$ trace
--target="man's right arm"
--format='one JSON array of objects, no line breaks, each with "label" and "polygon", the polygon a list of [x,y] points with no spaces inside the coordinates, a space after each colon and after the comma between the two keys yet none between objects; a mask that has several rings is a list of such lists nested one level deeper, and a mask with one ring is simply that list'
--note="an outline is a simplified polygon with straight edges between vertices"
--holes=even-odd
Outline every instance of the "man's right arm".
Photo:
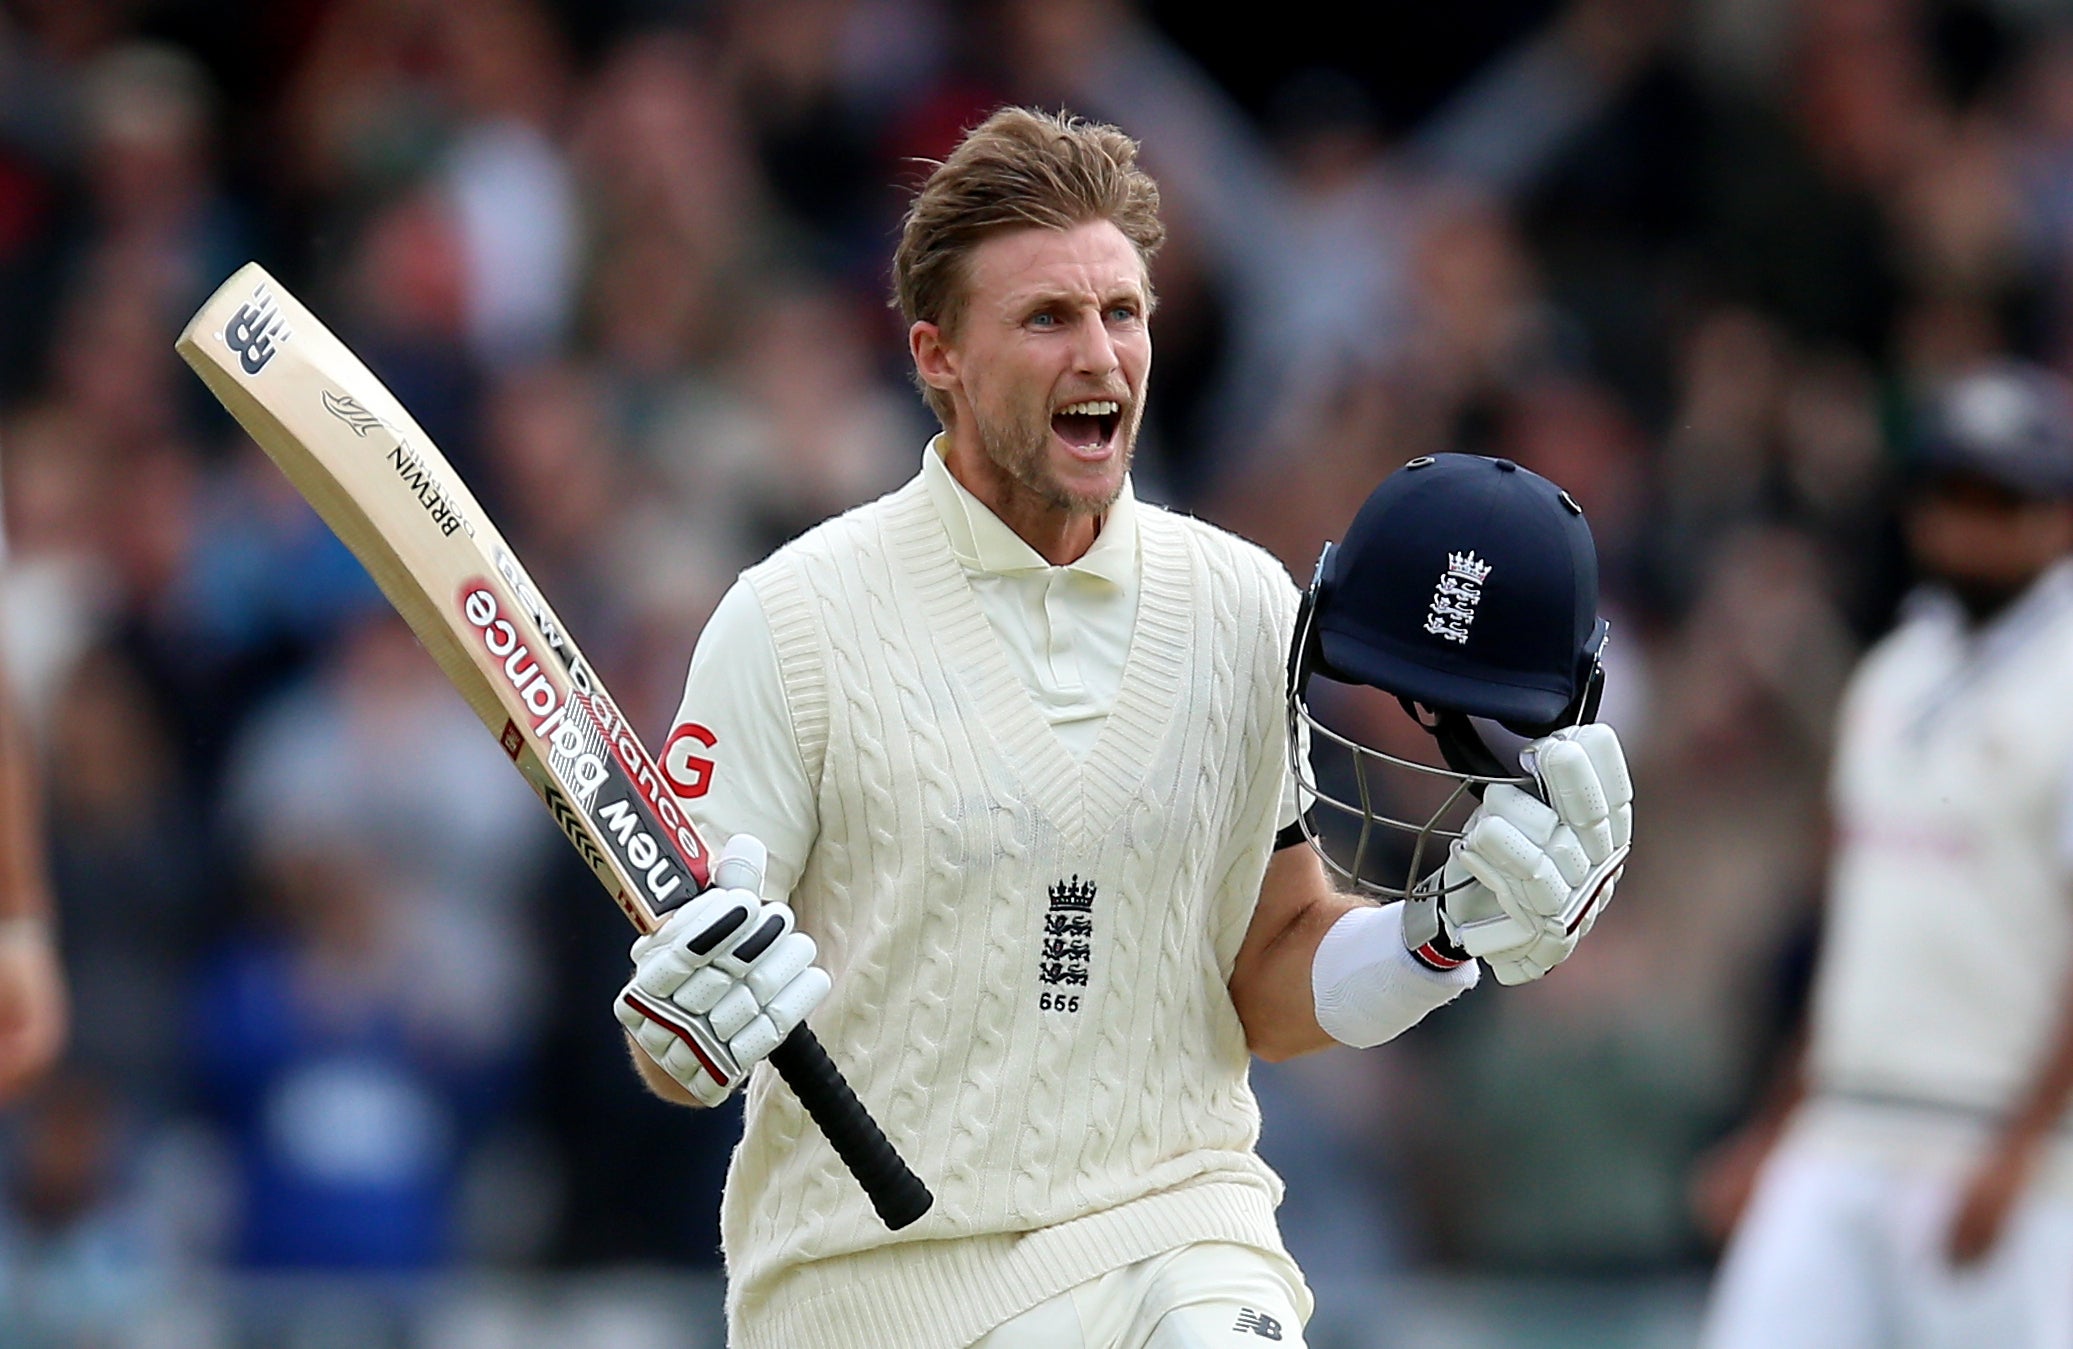
[{"label": "man's right arm", "polygon": [[34,753],[8,688],[0,674],[0,1103],[35,1083],[57,1058],[66,1033],[67,997],[54,935],[51,900],[43,860],[42,818]]},{"label": "man's right arm", "polygon": [[[801,754],[768,621],[752,587],[738,580],[722,599],[697,642],[679,709],[659,758],[664,773],[702,837],[717,845],[745,835],[760,841],[767,853],[758,897],[782,902],[797,882],[818,831],[817,798]],[[675,1064],[660,1063],[640,1043],[644,1035],[655,1044],[689,1043],[678,1033],[658,1034],[651,1020],[631,1010],[644,976],[649,987],[648,1005],[668,1017],[709,1012],[723,1019],[718,1031],[730,1031],[731,1021],[720,1007],[702,1009],[687,979],[671,1006],[656,1001],[654,962],[684,963],[661,953],[652,937],[636,944],[637,975],[618,1003],[634,1064],[645,1084],[661,1098],[685,1105],[711,1104],[740,1082],[737,1076],[715,1095],[710,1078],[679,1053]],[[779,995],[765,974],[754,985],[764,999]],[[761,1053],[739,1065],[742,1074]],[[738,982],[750,986],[745,965]],[[778,1004],[780,1020],[791,1008]]]},{"label": "man's right arm", "polygon": [[736,834],[754,834],[770,852],[765,884],[770,898],[783,900],[796,884],[818,832],[817,790],[807,773],[769,624],[755,590],[739,580],[723,596],[695,646],[679,708],[659,757],[662,769],[701,837],[717,846]]}]

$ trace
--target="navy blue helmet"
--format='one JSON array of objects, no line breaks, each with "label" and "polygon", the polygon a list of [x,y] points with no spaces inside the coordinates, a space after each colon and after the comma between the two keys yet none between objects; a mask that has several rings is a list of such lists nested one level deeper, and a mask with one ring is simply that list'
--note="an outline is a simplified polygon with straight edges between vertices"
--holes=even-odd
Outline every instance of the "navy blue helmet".
[{"label": "navy blue helmet", "polygon": [[[1580,507],[1554,483],[1505,459],[1447,453],[1415,459],[1385,479],[1365,501],[1340,542],[1326,545],[1302,605],[1289,664],[1288,696],[1292,759],[1305,804],[1304,831],[1318,843],[1317,807],[1351,819],[1359,829],[1348,860],[1318,844],[1328,864],[1349,880],[1383,896],[1406,896],[1416,878],[1440,859],[1426,856],[1435,839],[1445,848],[1488,783],[1532,783],[1516,756],[1523,741],[1596,718],[1607,624],[1597,614],[1598,568],[1594,540]],[[1433,736],[1440,764],[1423,763],[1362,744],[1329,728],[1309,711],[1309,685],[1314,677],[1384,690]],[[1421,821],[1403,817],[1403,772],[1418,775],[1445,799]],[[1409,843],[1409,857],[1400,875],[1374,878],[1388,843]],[[1321,745],[1338,751],[1350,774],[1319,776],[1309,753]]]},{"label": "navy blue helmet", "polygon": [[1920,479],[1933,480],[1955,474],[1983,478],[2027,499],[2054,500],[2073,497],[2073,389],[2055,373],[2025,362],[2002,358],[1970,369],[1939,387],[1922,408],[1913,437],[1914,468]]}]

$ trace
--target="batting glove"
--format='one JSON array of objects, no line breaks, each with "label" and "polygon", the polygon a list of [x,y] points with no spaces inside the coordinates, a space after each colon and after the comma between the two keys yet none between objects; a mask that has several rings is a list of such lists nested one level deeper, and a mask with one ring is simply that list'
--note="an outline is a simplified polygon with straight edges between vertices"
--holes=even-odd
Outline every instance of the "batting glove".
[{"label": "batting glove", "polygon": [[814,964],[817,949],[811,937],[797,930],[791,908],[759,897],[768,850],[753,836],[735,835],[715,858],[711,888],[631,946],[635,972],[615,1002],[615,1013],[639,1046],[702,1105],[717,1105],[819,1005],[832,987],[828,973]]},{"label": "batting glove", "polygon": [[1463,950],[1484,960],[1502,984],[1513,985],[1537,979],[1567,957],[1610,899],[1631,847],[1632,788],[1623,751],[1611,727],[1595,723],[1562,730],[1531,743],[1521,758],[1534,774],[1544,800],[1507,784],[1490,787],[1446,862],[1443,916],[1448,936]]}]

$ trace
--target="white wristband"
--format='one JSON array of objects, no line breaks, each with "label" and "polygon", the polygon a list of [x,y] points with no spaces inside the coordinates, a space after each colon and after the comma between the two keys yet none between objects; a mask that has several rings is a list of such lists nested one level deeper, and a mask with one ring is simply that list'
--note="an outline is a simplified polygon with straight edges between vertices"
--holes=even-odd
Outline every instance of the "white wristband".
[{"label": "white wristband", "polygon": [[1311,978],[1318,1025],[1336,1040],[1361,1049],[1386,1042],[1423,1019],[1425,1015],[1477,984],[1480,966],[1473,960],[1453,969],[1438,972],[1423,965],[1404,947],[1401,901],[1377,908],[1364,906],[1345,913],[1325,935],[1314,958]]}]

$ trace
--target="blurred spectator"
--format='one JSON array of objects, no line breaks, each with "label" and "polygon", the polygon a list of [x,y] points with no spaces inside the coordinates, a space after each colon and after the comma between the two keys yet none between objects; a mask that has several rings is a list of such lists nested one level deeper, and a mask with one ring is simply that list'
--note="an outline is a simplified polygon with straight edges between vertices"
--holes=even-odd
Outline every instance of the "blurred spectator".
[{"label": "blurred spectator", "polygon": [[449,204],[435,187],[421,180],[380,201],[355,239],[344,270],[348,308],[340,325],[356,350],[467,480],[478,478],[476,431],[484,372],[466,347],[469,314],[468,261],[465,241]]},{"label": "blurred spectator", "polygon": [[[240,216],[223,192],[215,167],[215,95],[207,73],[190,55],[169,45],[136,43],[118,47],[95,59],[83,78],[85,136],[83,174],[92,214],[87,267],[121,274],[121,283],[104,291],[103,305],[119,300],[160,323],[181,321],[251,250],[252,241]],[[161,360],[131,371],[130,378],[167,369]]]},{"label": "blurred spectator", "polygon": [[801,278],[771,278],[753,320],[740,326],[734,348],[705,388],[690,392],[655,429],[648,453],[677,491],[682,516],[727,545],[719,560],[740,566],[831,514],[897,486],[910,475],[928,433],[912,400],[874,380],[866,322],[845,295]]},{"label": "blurred spectator", "polygon": [[97,508],[110,466],[77,417],[53,406],[33,409],[0,425],[0,502],[4,502],[6,535],[11,551],[0,579],[6,590],[0,609],[7,671],[30,725],[39,724],[75,661],[104,633],[115,604],[113,567],[102,551]]},{"label": "blurred spectator", "polygon": [[212,1111],[231,1135],[244,1189],[239,1258],[250,1264],[430,1269],[453,1255],[463,1172],[496,1109],[516,1100],[537,1032],[541,963],[530,917],[531,873],[541,853],[543,818],[488,737],[392,618],[358,624],[309,686],[293,691],[257,717],[233,758],[227,800],[236,835],[249,850],[262,911],[231,933],[200,975],[193,1050]]},{"label": "blurred spectator", "polygon": [[452,95],[460,121],[442,165],[443,186],[464,257],[466,329],[472,354],[490,366],[539,358],[560,348],[573,318],[579,261],[578,212],[571,172],[557,141],[566,79],[559,38],[541,7],[530,0],[479,0],[472,4],[435,6],[442,55],[451,65]]},{"label": "blurred spectator", "polygon": [[361,621],[307,684],[289,691],[255,718],[232,757],[224,804],[235,836],[264,860],[279,845],[323,846],[380,859],[381,884],[399,896],[381,922],[408,929],[407,949],[440,973],[415,996],[451,1000],[443,1034],[474,1052],[508,1054],[522,1050],[540,1009],[532,990],[538,955],[529,912],[531,875],[551,837],[548,820],[496,746],[397,619],[387,616]]},{"label": "blurred spectator", "polygon": [[58,58],[18,27],[10,13],[0,10],[0,310],[11,318],[0,326],[0,400],[22,396],[33,388],[41,371],[48,316],[57,310],[63,275],[58,262],[77,223],[66,171],[77,157],[79,91]]},{"label": "blurred spectator", "polygon": [[112,650],[100,649],[81,663],[53,710],[50,729],[51,876],[66,937],[64,950],[76,1001],[73,1061],[120,1088],[142,1115],[155,1116],[186,1105],[190,1078],[178,1019],[165,1013],[182,1002],[195,956],[223,906],[221,873],[208,843],[200,799],[175,758],[166,727],[136,673]]},{"label": "blurred spectator", "polygon": [[766,190],[741,127],[741,112],[723,97],[710,49],[683,34],[663,33],[630,37],[606,54],[572,138],[590,220],[592,276],[586,321],[594,345],[632,383],[667,381],[685,364],[721,351],[729,315],[759,267]]},{"label": "blurred spectator", "polygon": [[5,670],[0,668],[0,1104],[31,1088],[58,1058],[67,1034],[69,993],[59,964],[55,919],[44,862],[43,823],[36,758],[39,750],[22,727],[13,688]]},{"label": "blurred spectator", "polygon": [[1489,448],[1561,484],[1586,512],[1599,553],[1602,591],[1614,605],[1633,603],[1640,585],[1636,552],[1643,528],[1649,485],[1646,476],[1647,443],[1643,430],[1612,389],[1586,379],[1554,377],[1519,387],[1501,406]]},{"label": "blurred spectator", "polygon": [[111,1082],[93,1075],[66,1070],[49,1083],[14,1122],[2,1180],[7,1202],[0,1205],[0,1305],[11,1328],[31,1344],[113,1344],[135,1325],[162,1289],[169,1253],[136,1184],[131,1120]]},{"label": "blurred spectator", "polygon": [[[0,1106],[33,1088],[57,1060],[68,1034],[70,994],[60,964],[55,911],[47,868],[41,762],[46,748],[31,735],[22,713],[16,671],[6,657],[13,654],[7,624],[0,624]],[[0,517],[0,580],[10,576],[6,520]],[[0,590],[0,617],[7,616],[8,587]]]},{"label": "blurred spectator", "polygon": [[724,6],[727,74],[754,150],[780,210],[800,234],[790,260],[851,281],[867,292],[876,288],[882,261],[884,231],[892,224],[895,199],[884,191],[889,166],[882,162],[864,68],[850,53],[877,26],[900,30],[898,11],[882,4],[874,14],[852,0],[736,0]]},{"label": "blurred spectator", "polygon": [[[1384,139],[1374,111],[1351,83],[1318,73],[1288,87],[1282,104],[1279,145],[1266,141],[1197,68],[1118,0],[1008,0],[1004,26],[1015,46],[1010,64],[1039,100],[1062,98],[1084,112],[1118,121],[1147,144],[1147,163],[1184,218],[1200,229],[1231,290],[1234,311],[1213,424],[1217,444],[1190,450],[1221,469],[1254,455],[1276,456],[1293,405],[1330,398],[1339,378],[1421,351],[1429,333],[1411,313],[1411,275],[1422,242],[1429,257],[1445,258],[1475,223],[1434,219],[1432,207],[1461,193],[1498,202],[1530,185],[1571,135],[1598,113],[1647,55],[1662,27],[1663,7],[1610,0],[1578,0],[1546,31],[1491,65],[1427,122],[1393,143]],[[1467,276],[1491,276],[1472,254]]]},{"label": "blurred spectator", "polygon": [[609,390],[594,364],[562,362],[508,370],[491,390],[483,426],[491,507],[551,604],[565,617],[629,716],[640,726],[663,726],[680,694],[683,633],[703,624],[717,596],[717,578],[731,562],[732,526],[696,493],[679,497],[666,490],[677,464],[646,462],[631,452]]},{"label": "blurred spectator", "polygon": [[382,854],[351,838],[317,836],[267,841],[263,879],[272,905],[267,926],[235,937],[200,969],[194,1025],[194,1051],[209,1110],[225,1131],[236,1161],[239,1213],[233,1257],[251,1267],[411,1272],[438,1269],[453,1256],[465,1150],[507,1087],[510,1046],[473,1025],[495,1009],[479,1008],[471,1019],[456,1014],[454,975],[411,935],[407,904]]}]

